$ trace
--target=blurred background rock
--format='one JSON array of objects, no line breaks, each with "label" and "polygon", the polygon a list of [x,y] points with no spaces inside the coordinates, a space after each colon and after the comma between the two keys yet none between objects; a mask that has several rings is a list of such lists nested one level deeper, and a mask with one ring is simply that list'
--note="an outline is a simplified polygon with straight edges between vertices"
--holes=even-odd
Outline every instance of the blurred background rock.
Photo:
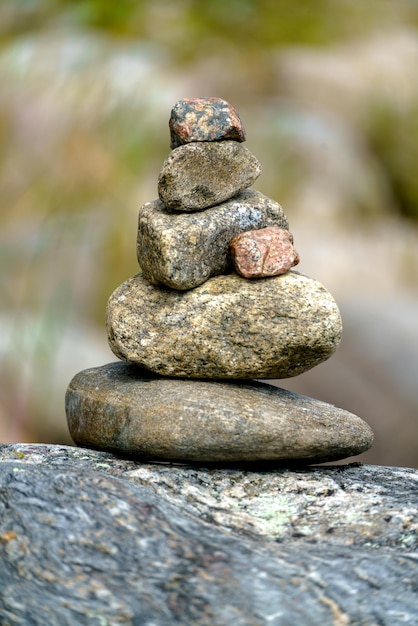
[{"label": "blurred background rock", "polygon": [[263,173],[254,187],[284,205],[301,259],[299,270],[319,280],[332,292],[341,309],[345,330],[342,346],[328,362],[297,378],[275,382],[282,386],[328,401],[360,415],[375,429],[376,445],[356,460],[387,465],[418,466],[418,244],[418,4],[404,0],[310,0],[309,4],[290,0],[122,0],[114,4],[103,0],[17,0],[0,4],[0,298],[0,441],[70,443],[63,405],[66,386],[76,371],[115,360],[107,345],[104,321],[106,302],[114,288],[137,271],[135,248],[138,205],[155,198],[158,172],[169,150],[168,118],[172,105],[182,97],[207,95],[223,97],[237,108],[248,132],[247,146],[262,163]]}]

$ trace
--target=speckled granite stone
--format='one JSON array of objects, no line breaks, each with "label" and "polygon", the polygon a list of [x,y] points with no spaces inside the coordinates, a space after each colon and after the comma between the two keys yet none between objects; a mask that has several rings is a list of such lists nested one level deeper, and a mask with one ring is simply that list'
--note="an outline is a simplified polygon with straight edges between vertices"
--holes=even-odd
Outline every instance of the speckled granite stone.
[{"label": "speckled granite stone", "polygon": [[78,373],[71,381],[66,394],[66,413],[71,436],[78,445],[142,457],[178,461],[227,462],[268,460],[313,462],[332,461],[361,453],[372,445],[373,435],[369,426],[358,417],[324,402],[289,392],[274,386],[254,381],[224,382],[162,378],[128,364],[117,362]]},{"label": "speckled granite stone", "polygon": [[176,210],[189,211],[199,210],[216,205],[227,200],[252,185],[261,173],[261,167],[255,156],[243,145],[235,141],[222,141],[220,142],[195,142],[180,146],[171,152],[165,161],[160,172],[158,180],[158,194],[161,201],[167,206]]},{"label": "speckled granite stone", "polygon": [[300,262],[300,258],[293,246],[293,236],[288,230],[274,226],[249,231],[235,235],[230,243],[230,248],[233,265],[238,274],[246,278],[256,278],[281,275]]},{"label": "speckled granite stone", "polygon": [[139,365],[162,375],[198,378],[283,378],[297,375],[325,360],[334,352],[341,338],[342,326],[339,310],[330,293],[319,282],[293,271],[281,276],[250,281],[235,274],[214,277],[192,290],[183,292],[153,285],[139,273],[119,286],[109,299],[107,311],[107,328],[110,347],[119,358]]},{"label": "speckled granite stone", "polygon": [[186,98],[177,102],[172,109],[169,124],[171,140],[170,148],[174,148],[185,143],[199,141],[208,141],[231,140],[242,142],[247,138],[241,121],[234,107],[224,100],[216,97],[206,97],[204,98]]},{"label": "speckled granite stone", "polygon": [[226,272],[230,266],[229,244],[234,235],[246,230],[274,225],[287,229],[288,222],[281,206],[257,191],[246,189],[222,204],[199,212],[179,213],[169,209],[158,200],[146,203],[139,211],[137,245],[137,257],[144,276],[154,284],[161,283],[173,288],[182,290],[196,287],[212,276]]}]

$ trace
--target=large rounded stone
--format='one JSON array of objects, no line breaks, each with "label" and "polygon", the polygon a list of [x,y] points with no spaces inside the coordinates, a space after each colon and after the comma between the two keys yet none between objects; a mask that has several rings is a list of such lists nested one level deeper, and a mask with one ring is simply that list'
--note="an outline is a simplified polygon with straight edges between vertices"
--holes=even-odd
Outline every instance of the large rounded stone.
[{"label": "large rounded stone", "polygon": [[341,340],[342,325],[339,310],[330,293],[316,280],[292,271],[280,276],[249,281],[235,274],[214,277],[192,290],[183,292],[153,285],[139,273],[118,287],[109,299],[107,311],[107,324],[109,343],[114,354],[122,359],[163,375],[198,378],[286,378],[302,373],[330,357]]},{"label": "large rounded stone", "polygon": [[226,462],[268,460],[296,460],[308,463],[335,460],[358,454],[369,448],[373,440],[373,434],[368,425],[358,417],[334,406],[263,383],[252,381],[226,382],[162,378],[134,366],[118,362],[78,373],[70,383],[66,396],[66,410],[70,433],[76,443],[82,446],[114,451],[139,457],[185,461]]},{"label": "large rounded stone", "polygon": [[239,192],[251,186],[261,173],[261,167],[257,159],[245,146],[235,141],[222,141],[218,142],[194,142],[182,145],[172,151],[165,161],[160,172],[158,180],[158,192],[160,200],[168,207],[178,210],[187,211],[195,211],[216,205],[229,199]]}]

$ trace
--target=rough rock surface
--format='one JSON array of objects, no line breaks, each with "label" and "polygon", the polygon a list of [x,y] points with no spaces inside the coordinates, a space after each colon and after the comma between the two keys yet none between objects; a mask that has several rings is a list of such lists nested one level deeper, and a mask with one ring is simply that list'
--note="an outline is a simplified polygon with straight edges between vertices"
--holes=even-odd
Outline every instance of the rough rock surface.
[{"label": "rough rock surface", "polygon": [[66,413],[71,436],[77,445],[133,455],[137,458],[151,458],[175,461],[226,462],[267,460],[300,461],[307,463],[337,460],[358,454],[371,447],[374,435],[368,425],[355,415],[326,403],[286,391],[275,386],[254,381],[224,382],[163,378],[131,365],[117,362],[79,372],[71,381],[66,394]]},{"label": "rough rock surface", "polygon": [[197,378],[284,378],[294,376],[313,367],[331,356],[341,339],[342,325],[338,307],[330,293],[318,281],[293,271],[280,276],[250,281],[235,274],[214,277],[192,290],[182,292],[153,285],[139,273],[119,286],[109,299],[107,310],[107,331],[110,347],[116,356],[162,375]]},{"label": "rough rock surface", "polygon": [[137,624],[164,626],[175,624],[261,626],[292,626],[297,623],[318,626],[372,625],[399,626],[417,622],[418,471],[372,466],[346,466],[299,469],[229,469],[135,463],[104,453],[61,446],[17,444],[0,447],[0,620],[2,624],[64,625]]},{"label": "rough rock surface", "polygon": [[229,244],[234,235],[247,230],[275,225],[284,229],[288,228],[288,221],[280,205],[257,191],[247,189],[220,205],[199,212],[185,213],[174,212],[158,200],[147,203],[140,208],[138,222],[137,253],[138,261],[145,277],[155,284],[161,283],[173,288],[182,290],[196,287],[212,276],[226,272],[231,265],[229,250]]},{"label": "rough rock surface", "polygon": [[204,98],[186,98],[177,102],[172,109],[169,124],[171,139],[170,147],[174,148],[186,143],[198,141],[208,141],[231,140],[242,142],[246,140],[246,133],[238,114],[233,106],[223,99],[212,97]]},{"label": "rough rock surface", "polygon": [[220,142],[194,142],[180,146],[172,151],[163,164],[158,180],[158,194],[160,199],[166,206],[177,210],[188,211],[199,210],[222,203],[253,184],[261,172],[261,167],[255,156],[243,145],[235,141],[222,141]]},{"label": "rough rock surface", "polygon": [[241,233],[233,237],[230,243],[231,255],[234,267],[238,274],[246,278],[256,278],[281,275],[300,262],[300,258],[293,246],[293,236],[288,230],[273,226]]}]

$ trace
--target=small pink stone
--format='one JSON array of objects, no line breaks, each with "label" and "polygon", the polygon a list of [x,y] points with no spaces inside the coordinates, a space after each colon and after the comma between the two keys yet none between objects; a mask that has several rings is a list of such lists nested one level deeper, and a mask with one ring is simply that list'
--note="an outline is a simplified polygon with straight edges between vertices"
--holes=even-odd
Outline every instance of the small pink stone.
[{"label": "small pink stone", "polygon": [[300,262],[300,258],[293,246],[293,236],[288,230],[277,227],[268,227],[263,229],[247,231],[234,236],[230,244],[230,250],[232,259],[236,272],[245,278],[257,278],[281,275]]}]

